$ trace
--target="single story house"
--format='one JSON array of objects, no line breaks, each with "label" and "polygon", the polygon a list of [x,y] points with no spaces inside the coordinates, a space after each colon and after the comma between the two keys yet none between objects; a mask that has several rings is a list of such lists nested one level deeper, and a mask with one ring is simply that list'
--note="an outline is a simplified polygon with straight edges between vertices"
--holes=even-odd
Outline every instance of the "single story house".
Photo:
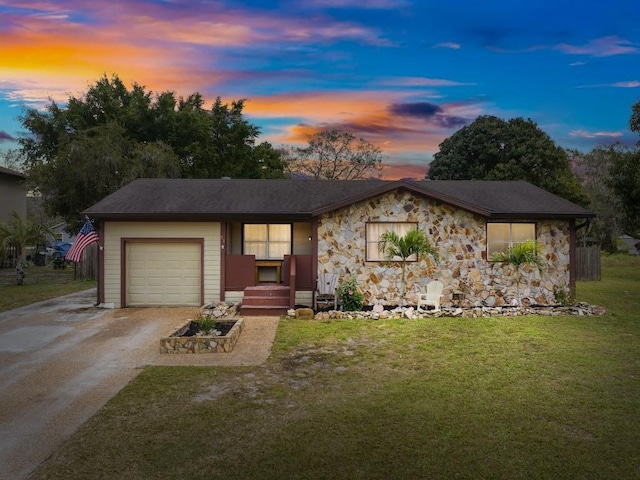
[{"label": "single story house", "polygon": [[[522,298],[533,304],[553,304],[557,290],[568,292],[574,288],[576,232],[595,213],[523,181],[339,181],[220,179],[138,179],[82,212],[96,220],[100,241],[98,302],[119,306],[200,305],[217,301],[239,301],[251,306],[250,296],[261,296],[263,306],[275,313],[296,305],[312,305],[318,273],[336,273],[342,278],[354,276],[365,297],[365,305],[400,303],[401,271],[398,263],[387,263],[377,247],[380,235],[389,229],[401,234],[415,227],[423,231],[439,251],[440,261],[435,265],[427,258],[412,259],[407,265],[406,302],[415,303],[415,296],[433,278],[445,284],[443,306],[462,300],[470,305],[502,305],[514,298],[517,277],[511,267],[490,263],[491,254],[528,239],[535,239],[541,244],[545,265],[544,270],[530,269],[523,273],[519,288]],[[265,313],[268,310],[246,309],[245,314]],[[283,291],[284,300],[268,299]]]},{"label": "single story house", "polygon": [[9,221],[13,212],[16,212],[22,218],[26,218],[27,212],[27,194],[25,185],[26,175],[21,173],[4,167],[0,167],[0,222],[4,222]]}]

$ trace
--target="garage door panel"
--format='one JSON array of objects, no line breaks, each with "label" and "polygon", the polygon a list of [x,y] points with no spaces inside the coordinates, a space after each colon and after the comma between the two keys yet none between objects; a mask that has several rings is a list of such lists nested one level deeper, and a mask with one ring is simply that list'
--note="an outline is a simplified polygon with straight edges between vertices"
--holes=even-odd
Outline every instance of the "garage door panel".
[{"label": "garage door panel", "polygon": [[185,283],[182,279],[183,278],[166,278],[165,281],[165,285],[169,287],[179,287]]},{"label": "garage door panel", "polygon": [[127,246],[127,306],[163,306],[178,305],[201,306],[201,244],[193,242],[129,242]]}]

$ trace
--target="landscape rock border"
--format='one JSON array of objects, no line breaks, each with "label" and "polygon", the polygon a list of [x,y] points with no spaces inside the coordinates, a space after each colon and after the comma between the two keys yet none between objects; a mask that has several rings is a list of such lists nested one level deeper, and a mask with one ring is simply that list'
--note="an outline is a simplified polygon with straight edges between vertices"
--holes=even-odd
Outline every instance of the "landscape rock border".
[{"label": "landscape rock border", "polygon": [[[314,316],[314,320],[349,319],[370,319],[374,320],[396,318],[405,318],[409,319],[451,317],[470,318],[501,317],[512,317],[532,315],[557,316],[565,315],[588,316],[601,316],[606,314],[606,310],[600,306],[579,302],[574,305],[566,306],[529,306],[513,307],[509,306],[499,307],[444,307],[439,310],[419,310],[412,306],[406,307],[400,307],[380,312],[371,311],[351,312],[335,311],[319,312]],[[296,318],[296,309],[288,310],[287,316]]]},{"label": "landscape rock border", "polygon": [[191,320],[185,325],[178,330],[171,336],[160,339],[160,354],[187,354],[210,353],[229,353],[233,350],[244,327],[244,321],[242,317],[235,319],[226,319],[216,320],[220,323],[232,323],[233,325],[227,334],[223,336],[192,336],[184,337],[180,335],[189,327]]}]

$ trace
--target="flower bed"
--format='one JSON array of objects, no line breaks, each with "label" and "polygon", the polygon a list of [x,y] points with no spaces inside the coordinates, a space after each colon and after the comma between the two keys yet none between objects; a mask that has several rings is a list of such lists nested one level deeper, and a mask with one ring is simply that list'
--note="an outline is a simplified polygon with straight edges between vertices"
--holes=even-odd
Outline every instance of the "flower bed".
[{"label": "flower bed", "polygon": [[216,320],[214,330],[228,332],[223,335],[200,334],[184,335],[197,330],[193,325],[197,322],[190,321],[167,338],[160,338],[160,353],[186,354],[195,353],[227,353],[232,351],[244,326],[244,322],[242,318],[237,319],[220,319]]}]

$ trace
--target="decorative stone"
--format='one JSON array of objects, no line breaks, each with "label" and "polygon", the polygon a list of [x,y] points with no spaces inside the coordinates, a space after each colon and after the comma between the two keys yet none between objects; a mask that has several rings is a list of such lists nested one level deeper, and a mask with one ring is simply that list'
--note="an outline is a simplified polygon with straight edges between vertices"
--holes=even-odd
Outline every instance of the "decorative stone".
[{"label": "decorative stone", "polygon": [[503,307],[499,306],[447,307],[441,307],[440,311],[428,310],[416,310],[413,306],[397,308],[380,312],[369,311],[355,312],[343,312],[339,311],[321,312],[315,315],[315,320],[351,319],[376,320],[380,319],[407,318],[415,319],[420,318],[459,317],[465,318],[510,317],[525,315],[543,315],[547,316],[568,315],[590,316],[607,314],[605,309],[599,306],[582,303],[576,305],[564,307],[547,305],[539,306],[507,306]]},{"label": "decorative stone", "polygon": [[203,315],[211,315],[218,319],[234,317],[238,312],[240,304],[236,302],[217,302],[205,306],[202,308],[201,313]]},{"label": "decorative stone", "polygon": [[218,353],[231,352],[237,341],[244,326],[244,320],[240,318],[236,320],[223,320],[220,322],[225,322],[234,323],[227,335],[211,337],[202,336],[186,337],[180,336],[188,327],[191,321],[177,331],[170,337],[160,339],[160,353],[176,354],[203,353]]},{"label": "decorative stone", "polygon": [[300,319],[313,320],[314,318],[314,313],[313,309],[309,308],[299,308],[295,310],[295,317],[296,319]]}]

